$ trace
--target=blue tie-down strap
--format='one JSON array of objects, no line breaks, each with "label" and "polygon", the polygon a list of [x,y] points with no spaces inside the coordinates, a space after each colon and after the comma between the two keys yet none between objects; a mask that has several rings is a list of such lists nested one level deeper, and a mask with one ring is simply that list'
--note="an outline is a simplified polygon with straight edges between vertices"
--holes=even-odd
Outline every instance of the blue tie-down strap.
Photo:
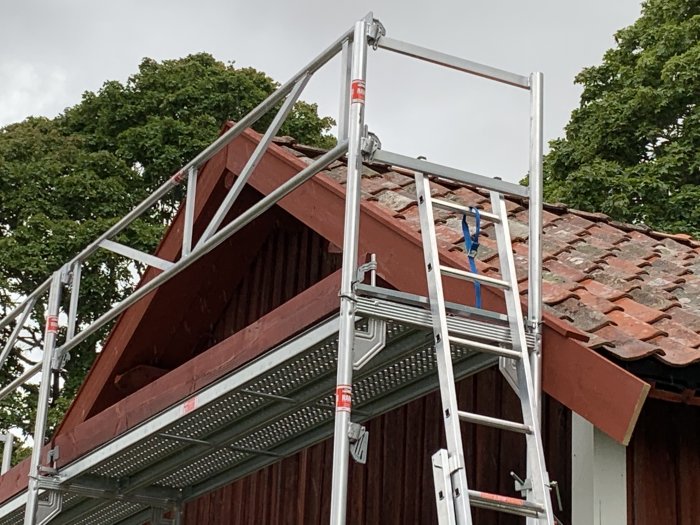
[{"label": "blue tie-down strap", "polygon": [[[480,214],[478,208],[470,207],[470,211],[474,214],[475,220],[475,230],[473,235],[470,234],[469,226],[466,219],[466,215],[463,215],[462,220],[462,228],[465,242],[465,246],[468,258],[470,269],[472,273],[478,274],[475,259],[479,246],[480,222]],[[479,282],[474,282],[475,298],[475,304],[476,308],[481,308],[481,286]]]}]

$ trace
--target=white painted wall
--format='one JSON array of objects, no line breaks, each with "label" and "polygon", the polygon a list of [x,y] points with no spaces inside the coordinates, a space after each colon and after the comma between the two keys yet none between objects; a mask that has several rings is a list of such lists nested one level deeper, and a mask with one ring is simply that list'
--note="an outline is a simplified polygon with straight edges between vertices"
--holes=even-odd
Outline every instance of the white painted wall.
[{"label": "white painted wall", "polygon": [[597,429],[589,422],[577,414],[572,412],[572,525],[624,525],[627,521],[626,454],[626,447],[619,444]]}]

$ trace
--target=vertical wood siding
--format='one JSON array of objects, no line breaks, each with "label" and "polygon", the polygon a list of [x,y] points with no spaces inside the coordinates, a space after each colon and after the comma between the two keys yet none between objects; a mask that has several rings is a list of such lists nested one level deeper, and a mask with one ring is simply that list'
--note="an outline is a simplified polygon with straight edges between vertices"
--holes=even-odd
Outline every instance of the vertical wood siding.
[{"label": "vertical wood siding", "polygon": [[627,452],[628,486],[628,524],[633,525],[700,525],[700,444],[698,440],[700,433],[700,408],[657,400],[649,398],[642,412]]},{"label": "vertical wood siding", "polygon": [[[240,282],[231,293],[231,298],[213,330],[214,344],[228,337],[248,325],[338,269],[342,263],[338,253],[329,253],[327,241],[292,217],[285,213],[278,219],[272,232],[263,244],[248,270],[247,277]],[[238,248],[245,249],[245,245]]]}]

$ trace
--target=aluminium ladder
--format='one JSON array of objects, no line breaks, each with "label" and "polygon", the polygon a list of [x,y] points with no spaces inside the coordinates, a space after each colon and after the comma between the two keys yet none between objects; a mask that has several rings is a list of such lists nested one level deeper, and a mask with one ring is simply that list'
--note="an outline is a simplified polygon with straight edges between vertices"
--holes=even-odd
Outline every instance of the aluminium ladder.
[{"label": "aluminium ladder", "polygon": [[[440,525],[472,525],[471,505],[528,517],[539,525],[553,525],[554,521],[543,449],[528,347],[527,348],[504,195],[495,191],[490,192],[492,213],[480,212],[481,216],[493,222],[496,233],[501,274],[501,280],[445,266],[440,263],[433,213],[433,203],[428,176],[416,171],[415,177],[432,323],[447,447],[436,452],[432,458],[436,500]],[[460,425],[460,421],[472,423],[524,434],[526,439],[529,476],[523,491],[529,496],[526,500],[472,490],[468,488]],[[517,373],[516,391],[521,403],[523,423],[485,416],[458,410],[450,343],[472,347],[515,362]],[[471,341],[452,335],[448,327],[442,280],[442,274],[503,290],[512,340],[512,349]],[[441,208],[463,215],[475,216],[475,210],[449,201],[436,200],[435,204]]]}]

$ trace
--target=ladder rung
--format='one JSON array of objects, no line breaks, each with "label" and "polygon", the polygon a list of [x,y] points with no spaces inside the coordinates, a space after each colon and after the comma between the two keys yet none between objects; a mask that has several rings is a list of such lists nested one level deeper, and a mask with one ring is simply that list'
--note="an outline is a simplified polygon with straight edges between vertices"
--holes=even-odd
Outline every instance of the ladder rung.
[{"label": "ladder rung", "polygon": [[[473,217],[475,214],[471,211],[469,207],[450,201],[439,199],[431,199],[434,207],[466,215]],[[480,217],[494,223],[500,223],[500,217],[497,215],[492,213],[479,210]]]},{"label": "ladder rung", "polygon": [[509,358],[518,359],[522,357],[520,352],[515,350],[503,348],[497,346],[452,336],[449,337],[450,342],[459,345],[474,348],[483,352],[489,353]]},{"label": "ladder rung", "polygon": [[524,424],[487,416],[462,411],[458,411],[458,418],[462,421],[479,424],[499,429],[512,431],[527,434],[531,434],[533,429],[529,426]]},{"label": "ladder rung", "polygon": [[490,277],[473,273],[458,269],[441,265],[440,269],[442,272],[451,276],[471,281],[479,282],[483,284],[502,288],[506,290],[510,290],[511,286],[508,282]]},{"label": "ladder rung", "polygon": [[468,490],[471,506],[524,516],[533,517],[537,517],[544,512],[544,508],[539,504],[521,499],[473,490]]}]

